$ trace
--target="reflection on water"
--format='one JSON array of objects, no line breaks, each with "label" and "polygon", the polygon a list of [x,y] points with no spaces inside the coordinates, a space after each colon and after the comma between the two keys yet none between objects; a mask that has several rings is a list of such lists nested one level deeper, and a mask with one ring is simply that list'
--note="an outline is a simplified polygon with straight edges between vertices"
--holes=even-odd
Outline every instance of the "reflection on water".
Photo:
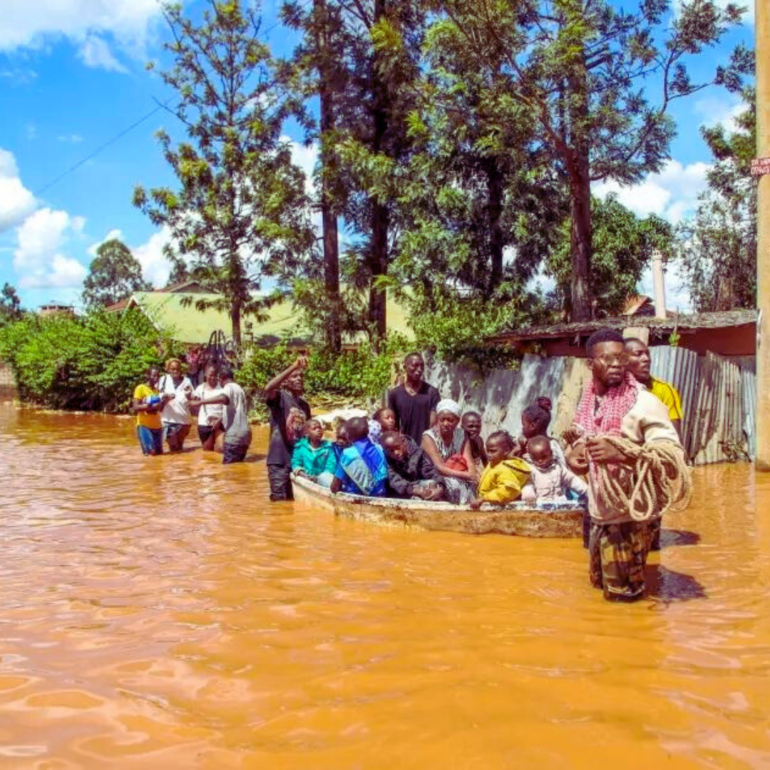
[{"label": "reflection on water", "polygon": [[650,559],[651,598],[635,605],[609,605],[589,585],[581,542],[403,532],[343,521],[305,506],[268,504],[263,462],[224,467],[198,451],[151,460],[141,457],[128,419],[45,414],[0,406],[0,455],[5,471],[0,527],[3,547],[0,574],[0,766],[18,768],[135,767],[204,768],[515,768],[649,767],[770,768],[768,661],[770,657],[768,481],[743,466],[705,468],[696,473],[697,492],[690,510],[666,520],[662,552]]}]

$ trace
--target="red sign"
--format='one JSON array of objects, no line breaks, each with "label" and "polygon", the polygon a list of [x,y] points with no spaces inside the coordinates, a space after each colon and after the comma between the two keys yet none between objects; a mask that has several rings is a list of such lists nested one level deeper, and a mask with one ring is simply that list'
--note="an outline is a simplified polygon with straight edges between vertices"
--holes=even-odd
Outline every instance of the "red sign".
[{"label": "red sign", "polygon": [[770,157],[765,157],[761,158],[756,158],[751,161],[751,176],[761,176],[766,174],[770,174]]}]

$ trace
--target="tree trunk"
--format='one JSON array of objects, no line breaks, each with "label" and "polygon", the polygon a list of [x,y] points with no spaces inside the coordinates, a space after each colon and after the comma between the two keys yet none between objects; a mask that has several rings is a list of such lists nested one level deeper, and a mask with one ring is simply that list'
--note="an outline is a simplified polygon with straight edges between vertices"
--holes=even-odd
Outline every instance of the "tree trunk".
[{"label": "tree trunk", "polygon": [[[386,293],[384,289],[376,288],[374,284],[379,276],[387,275],[389,212],[386,205],[372,200],[371,230],[371,241],[369,250],[371,281],[369,303],[369,321],[375,332],[375,347],[379,347],[377,342],[385,336],[387,326],[386,303]],[[371,66],[373,109],[373,134],[372,147],[374,154],[382,151],[388,126],[387,106],[388,100],[387,89],[378,66],[378,54],[374,51]],[[385,14],[385,0],[375,0],[373,21],[375,25]]]},{"label": "tree trunk", "polygon": [[375,202],[373,206],[372,219],[372,230],[370,256],[371,277],[372,283],[370,288],[369,309],[369,320],[374,329],[376,340],[384,338],[386,334],[387,315],[386,310],[386,291],[374,285],[377,277],[387,275],[387,268],[389,212],[386,206]]},{"label": "tree trunk", "polygon": [[488,158],[485,163],[485,168],[487,179],[488,205],[487,205],[491,267],[487,289],[485,293],[485,300],[489,299],[501,283],[503,271],[503,250],[504,242],[501,221],[503,205],[503,175],[495,158]]},{"label": "tree trunk", "polygon": [[333,192],[330,188],[329,172],[334,163],[333,153],[328,144],[328,136],[335,126],[331,86],[332,80],[329,70],[329,58],[328,33],[325,0],[314,0],[315,20],[318,37],[320,117],[321,141],[321,206],[323,237],[324,275],[325,293],[328,318],[326,333],[328,346],[336,353],[341,352],[341,333],[340,316],[341,306],[339,272],[338,222],[334,207]]},{"label": "tree trunk", "polygon": [[234,303],[231,307],[230,315],[232,327],[232,336],[234,344],[239,348],[241,344],[241,307],[239,303]]},{"label": "tree trunk", "polygon": [[569,102],[570,124],[570,133],[573,152],[568,164],[569,168],[571,197],[571,253],[572,269],[571,294],[571,321],[589,321],[592,316],[592,302],[590,282],[590,270],[592,243],[590,178],[590,144],[588,132],[588,121],[589,111],[587,81],[587,72],[584,55],[575,62],[569,77],[570,98]]}]

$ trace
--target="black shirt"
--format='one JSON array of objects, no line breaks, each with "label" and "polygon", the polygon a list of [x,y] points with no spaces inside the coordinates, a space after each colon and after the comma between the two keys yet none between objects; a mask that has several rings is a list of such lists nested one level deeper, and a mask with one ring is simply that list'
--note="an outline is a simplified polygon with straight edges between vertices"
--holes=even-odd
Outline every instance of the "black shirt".
[{"label": "black shirt", "polygon": [[310,418],[310,408],[307,402],[300,397],[295,396],[284,390],[279,390],[273,398],[267,399],[266,403],[270,412],[270,420],[271,434],[266,464],[273,465],[278,465],[290,467],[292,450],[294,446],[294,439],[288,436],[286,426],[289,413],[291,408],[296,408],[303,412],[307,420]]},{"label": "black shirt", "polygon": [[403,461],[399,461],[386,455],[388,466],[388,480],[390,489],[395,496],[402,498],[410,498],[413,494],[414,483],[421,481],[433,481],[444,487],[444,478],[439,474],[429,456],[411,439],[407,439],[408,455]]},{"label": "black shirt", "polygon": [[419,445],[422,439],[422,434],[430,428],[430,415],[436,408],[440,400],[439,390],[423,381],[418,391],[414,396],[409,394],[403,384],[391,389],[388,394],[388,407],[394,411],[400,431],[411,438]]}]

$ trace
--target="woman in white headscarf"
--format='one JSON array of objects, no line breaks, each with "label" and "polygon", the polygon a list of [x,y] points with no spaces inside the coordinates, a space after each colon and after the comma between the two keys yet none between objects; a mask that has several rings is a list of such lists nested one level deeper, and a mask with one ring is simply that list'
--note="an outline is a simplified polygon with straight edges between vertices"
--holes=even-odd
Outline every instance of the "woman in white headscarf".
[{"label": "woman in white headscarf", "polygon": [[471,452],[469,443],[465,441],[464,431],[460,427],[461,410],[458,403],[450,399],[442,399],[436,407],[437,419],[435,426],[423,433],[421,447],[430,458],[438,471],[444,478],[448,499],[455,504],[467,504],[473,499],[478,481],[478,474]]}]

